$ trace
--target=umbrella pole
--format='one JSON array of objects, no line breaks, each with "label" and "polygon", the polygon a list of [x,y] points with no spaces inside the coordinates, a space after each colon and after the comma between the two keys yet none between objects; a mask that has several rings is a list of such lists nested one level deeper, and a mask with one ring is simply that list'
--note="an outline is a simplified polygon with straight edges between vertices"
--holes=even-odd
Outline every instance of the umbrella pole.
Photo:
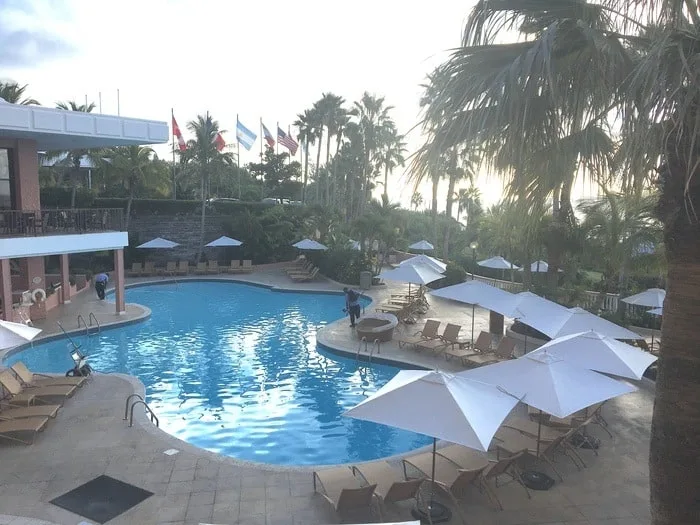
[{"label": "umbrella pole", "polygon": [[542,416],[543,414],[541,408],[539,411],[538,425],[537,446],[537,456],[539,460],[540,450],[541,428],[542,424]]},{"label": "umbrella pole", "polygon": [[431,477],[431,486],[430,497],[428,505],[428,516],[431,523],[433,522],[431,518],[432,514],[433,501],[435,489],[435,481],[436,459],[436,446],[437,438],[433,437],[433,442],[432,468]]},{"label": "umbrella pole", "polygon": [[473,304],[472,306],[472,310],[471,331],[471,345],[472,351],[474,348],[474,328],[475,320],[474,322],[475,310],[475,304]]}]

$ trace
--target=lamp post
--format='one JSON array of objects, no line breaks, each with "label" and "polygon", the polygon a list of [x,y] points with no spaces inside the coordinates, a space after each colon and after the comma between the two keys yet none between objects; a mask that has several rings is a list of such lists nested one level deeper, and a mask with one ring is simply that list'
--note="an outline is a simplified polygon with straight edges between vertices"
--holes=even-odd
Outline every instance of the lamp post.
[{"label": "lamp post", "polygon": [[472,279],[473,281],[475,277],[474,270],[475,272],[476,262],[476,251],[478,247],[478,242],[474,241],[470,244],[470,248],[472,249],[473,262],[472,275]]}]

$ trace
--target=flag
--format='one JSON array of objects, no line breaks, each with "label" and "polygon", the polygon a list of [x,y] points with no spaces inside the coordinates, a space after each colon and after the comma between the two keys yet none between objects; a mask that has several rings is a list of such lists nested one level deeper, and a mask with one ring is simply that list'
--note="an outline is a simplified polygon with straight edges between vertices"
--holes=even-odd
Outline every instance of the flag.
[{"label": "flag", "polygon": [[216,148],[219,152],[223,150],[226,144],[221,134],[222,133],[217,133],[212,142],[215,144]]},{"label": "flag", "polygon": [[183,137],[179,127],[175,119],[174,114],[172,117],[172,123],[173,135],[177,138],[179,150],[184,152],[187,148],[186,143]]},{"label": "flag", "polygon": [[257,135],[244,126],[240,121],[237,121],[237,127],[236,134],[238,142],[243,145],[246,150],[250,151],[256,140]]},{"label": "flag", "polygon": [[281,130],[278,125],[277,132],[277,137],[279,144],[287,148],[290,152],[293,157],[296,153],[299,145],[292,137]]},{"label": "flag", "polygon": [[272,149],[275,145],[275,141],[273,137],[269,131],[263,123],[261,122],[264,138],[266,140],[267,144]]}]

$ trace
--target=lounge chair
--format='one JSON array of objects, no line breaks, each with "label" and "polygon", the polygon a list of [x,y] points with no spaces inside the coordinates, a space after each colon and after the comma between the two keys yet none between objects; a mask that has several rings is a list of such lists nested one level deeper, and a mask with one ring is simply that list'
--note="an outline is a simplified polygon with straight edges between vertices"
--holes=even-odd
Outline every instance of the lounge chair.
[{"label": "lounge chair", "polygon": [[302,276],[310,274],[316,267],[312,264],[309,264],[308,266],[302,269],[296,270],[292,270],[287,272],[287,275],[291,277],[298,276]]},{"label": "lounge chair", "polygon": [[0,385],[11,394],[9,402],[13,404],[17,404],[28,405],[37,400],[45,402],[46,398],[62,398],[64,399],[73,395],[77,388],[76,386],[64,385],[40,387],[31,387],[23,388],[19,381],[14,377],[10,371],[4,371],[0,373]]},{"label": "lounge chair", "polygon": [[220,271],[218,265],[218,261],[209,261],[207,269],[207,273],[213,274],[217,274],[221,272]]},{"label": "lounge chair", "polygon": [[[435,454],[435,485],[440,488],[449,496],[462,518],[463,523],[468,523],[457,501],[464,496],[469,486],[479,486],[479,479],[482,472],[489,464],[486,456],[475,456],[473,463],[466,468],[461,467],[442,455]],[[426,452],[404,459],[403,464],[405,476],[409,478],[408,470],[409,466],[421,473],[424,477],[429,478],[432,471],[433,459],[433,452]]]},{"label": "lounge chair", "polygon": [[491,353],[477,355],[466,357],[465,360],[470,364],[479,366],[512,359],[517,342],[513,339],[506,336],[501,339],[497,348]]},{"label": "lounge chair", "polygon": [[490,333],[482,331],[475,342],[473,348],[462,349],[456,348],[446,349],[444,353],[446,359],[457,358],[461,360],[463,365],[468,365],[467,358],[481,354],[486,354],[491,352],[492,336]]},{"label": "lounge chair", "polygon": [[230,262],[230,266],[221,269],[224,270],[228,273],[236,273],[240,272],[240,260],[231,260]]},{"label": "lounge chair", "polygon": [[302,275],[294,276],[295,275],[290,276],[293,281],[298,282],[307,282],[313,280],[317,275],[319,271],[319,269],[318,268],[314,268],[312,272],[307,275],[303,276]]},{"label": "lounge chair", "polygon": [[151,261],[146,261],[144,265],[144,267],[142,275],[147,276],[151,276],[156,274],[157,272],[155,268],[155,263]]},{"label": "lounge chair", "polygon": [[143,274],[143,270],[142,263],[138,262],[134,262],[130,271],[126,272],[128,276],[140,276]]},{"label": "lounge chair", "polygon": [[[376,488],[375,484],[363,486],[361,480],[354,476],[351,470],[347,466],[316,471],[313,474],[314,492],[318,493],[331,504],[337,513],[342,515],[346,511],[361,509],[367,509],[371,511],[373,499],[377,496],[373,493]],[[381,507],[379,507],[380,517],[381,519]]]},{"label": "lounge chair", "polygon": [[425,340],[436,339],[438,336],[438,329],[440,325],[440,321],[429,319],[425,322],[423,329],[416,332],[412,335],[396,338],[393,339],[398,342],[399,348],[407,344],[414,345]]},{"label": "lounge chair", "polygon": [[[30,417],[32,418],[5,420],[7,421],[0,421],[0,437],[9,440],[21,443],[27,445],[33,444],[35,438],[37,433],[43,430],[48,422],[48,418],[44,417]],[[27,441],[18,437],[12,437],[13,434],[31,433],[31,440]]]},{"label": "lounge chair", "polygon": [[0,421],[18,419],[41,417],[55,418],[61,405],[42,405],[22,407],[18,406],[4,404],[0,404]]},{"label": "lounge chair", "polygon": [[245,273],[249,273],[253,272],[253,269],[252,260],[243,260],[242,262],[241,271]]},{"label": "lounge chair", "polygon": [[419,478],[408,480],[398,471],[392,467],[385,461],[378,461],[351,467],[353,473],[361,477],[367,485],[376,485],[375,494],[382,505],[413,499],[417,499],[419,489],[425,478]]},{"label": "lounge chair", "polygon": [[419,352],[423,350],[430,350],[436,353],[436,354],[445,351],[448,346],[455,346],[461,326],[450,323],[448,323],[445,328],[443,334],[437,339],[421,341],[415,344],[415,349]]},{"label": "lounge chair", "polygon": [[88,379],[88,377],[73,377],[53,376],[31,372],[22,362],[18,362],[11,366],[12,370],[23,385],[29,387],[70,386],[76,386],[81,387]]},{"label": "lounge chair", "polygon": [[175,275],[177,268],[177,263],[174,261],[168,261],[165,268],[164,269],[160,269],[159,272],[162,275]]},{"label": "lounge chair", "polygon": [[189,272],[189,265],[188,261],[179,261],[178,266],[176,272],[177,275],[187,275]]},{"label": "lounge chair", "polygon": [[196,267],[194,271],[195,274],[206,274],[207,272],[207,266],[206,262],[199,262]]}]

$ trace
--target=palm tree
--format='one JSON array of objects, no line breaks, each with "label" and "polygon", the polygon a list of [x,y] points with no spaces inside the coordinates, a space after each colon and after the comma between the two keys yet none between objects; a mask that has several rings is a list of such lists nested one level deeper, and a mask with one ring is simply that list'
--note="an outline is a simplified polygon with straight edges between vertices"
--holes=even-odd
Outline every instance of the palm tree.
[{"label": "palm tree", "polygon": [[114,171],[122,180],[128,192],[128,197],[126,213],[125,228],[128,232],[132,205],[136,190],[138,186],[144,184],[147,178],[153,171],[154,164],[152,158],[154,152],[152,148],[135,145],[134,146],[116,147],[106,151],[105,154],[106,166],[108,171]]},{"label": "palm tree", "polygon": [[[71,187],[71,208],[75,207],[76,194],[78,185],[81,179],[81,164],[84,162],[91,165],[99,165],[101,162],[101,151],[98,149],[78,149],[74,150],[48,152],[46,157],[50,159],[58,159],[53,166],[66,168]],[[92,112],[96,107],[94,103],[84,104],[79,104],[74,101],[58,102],[55,108],[67,111],[83,112],[88,113]]]},{"label": "palm tree", "polygon": [[25,92],[28,87],[27,83],[21,87],[17,82],[4,82],[0,81],[0,98],[9,103],[24,105],[41,105],[38,101],[32,98],[25,97]]},{"label": "palm tree", "polygon": [[[482,0],[476,5],[465,30],[464,44],[443,67],[450,80],[435,109],[450,117],[432,139],[440,145],[473,141],[483,142],[492,166],[511,166],[519,179],[519,187],[549,194],[564,204],[571,167],[584,166],[597,177],[612,177],[602,132],[618,114],[627,146],[621,163],[627,175],[654,165],[660,194],[656,213],[663,224],[668,273],[662,337],[664,342],[658,367],[650,450],[651,513],[653,525],[689,524],[697,522],[700,469],[696,468],[700,447],[695,437],[700,431],[700,375],[698,371],[697,320],[700,316],[700,234],[697,212],[700,207],[700,177],[696,174],[700,158],[700,82],[700,16],[697,3],[684,0],[608,0],[594,4],[585,2]],[[540,152],[555,152],[563,144],[568,154],[550,156],[556,163],[539,172],[533,169]],[[524,33],[517,42],[505,44],[504,28],[515,28]],[[558,207],[556,218],[561,225],[562,207]],[[570,155],[576,150],[587,155]]]},{"label": "palm tree", "polygon": [[411,198],[411,207],[413,207],[415,211],[416,210],[423,204],[423,197],[421,193],[417,191],[414,191]]},{"label": "palm tree", "polygon": [[[339,154],[345,133],[345,129],[350,121],[350,116],[347,109],[343,105],[346,101],[339,96],[340,101],[338,105],[333,106],[333,110],[328,125],[329,147],[330,145],[330,136],[335,136],[336,140],[335,149],[335,157]],[[342,181],[338,181],[337,163],[333,163],[331,176],[333,188],[332,195],[333,204],[337,204],[337,197],[339,197],[338,186],[342,187]],[[327,150],[326,166],[328,166],[329,160],[329,156],[330,146]]]},{"label": "palm tree", "polygon": [[297,119],[293,124],[299,131],[297,138],[304,149],[304,167],[302,191],[301,201],[306,204],[306,191],[308,183],[309,146],[314,144],[315,136],[314,138],[313,125],[314,117],[313,110],[307,109],[302,113],[297,115]]},{"label": "palm tree", "polygon": [[481,197],[479,189],[472,184],[467,188],[462,188],[458,191],[457,196],[458,207],[457,212],[457,220],[459,223],[460,213],[465,212],[466,219],[466,224],[471,224],[471,211],[481,206]]},{"label": "palm tree", "polygon": [[383,184],[384,188],[383,196],[384,200],[388,202],[388,175],[394,168],[405,165],[405,159],[403,155],[406,151],[406,144],[403,140],[404,136],[399,134],[393,125],[387,125],[381,128],[380,134],[378,151],[376,155],[377,159],[377,169],[384,171],[384,180]]},{"label": "palm tree", "polygon": [[[331,184],[329,167],[331,144],[331,140],[340,124],[336,121],[342,120],[346,112],[343,106],[346,100],[342,97],[330,93],[323,93],[321,98],[314,106],[319,112],[321,123],[319,141],[319,152],[320,154],[321,143],[320,139],[322,136],[324,126],[326,131],[326,159],[325,163],[326,169],[326,176],[324,190],[325,205],[330,205],[330,188]],[[317,164],[319,159],[317,157]]]},{"label": "palm tree", "polygon": [[449,243],[452,224],[452,207],[456,196],[455,191],[456,184],[465,178],[473,182],[476,160],[469,150],[460,151],[457,147],[454,147],[448,152],[445,166],[448,177],[448,188],[446,202],[446,216],[447,220],[445,224],[443,243],[443,260],[448,260],[449,252]]}]

